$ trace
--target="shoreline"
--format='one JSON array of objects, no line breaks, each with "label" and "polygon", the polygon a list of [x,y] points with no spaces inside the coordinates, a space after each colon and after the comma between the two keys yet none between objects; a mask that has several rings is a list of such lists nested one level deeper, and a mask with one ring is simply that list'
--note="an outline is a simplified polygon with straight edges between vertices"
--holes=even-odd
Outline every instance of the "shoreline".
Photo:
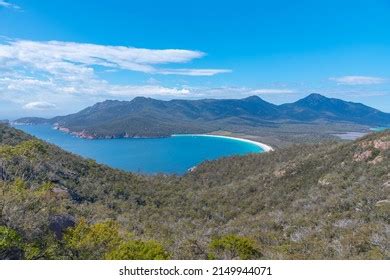
[{"label": "shoreline", "polygon": [[[84,131],[80,132],[76,132],[72,131],[68,128],[61,126],[58,123],[51,125],[52,129],[60,131],[70,135],[83,139],[93,140],[102,139],[118,139],[125,138],[123,139],[153,138],[177,137],[186,136],[193,136],[208,137],[223,138],[238,141],[249,143],[261,148],[264,152],[275,151],[272,147],[266,144],[252,140],[246,139],[244,138],[228,136],[211,134],[173,134],[168,136],[158,137],[130,137],[126,134],[122,136],[118,137],[113,136],[100,138],[89,134]],[[14,122],[11,124],[16,125],[31,125],[33,124],[19,123]]]},{"label": "shoreline", "polygon": [[259,147],[265,152],[275,151],[274,150],[271,146],[270,146],[266,144],[259,142],[243,138],[227,136],[220,135],[206,134],[173,134],[172,137],[189,136],[195,136],[208,137],[223,138],[238,141],[249,143],[250,143]]}]

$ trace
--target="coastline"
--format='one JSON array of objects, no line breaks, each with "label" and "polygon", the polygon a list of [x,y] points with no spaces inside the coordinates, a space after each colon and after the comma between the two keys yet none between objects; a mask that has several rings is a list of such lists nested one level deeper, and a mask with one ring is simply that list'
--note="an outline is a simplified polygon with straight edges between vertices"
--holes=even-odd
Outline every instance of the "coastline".
[{"label": "coastline", "polygon": [[[261,148],[265,152],[274,151],[274,148],[266,144],[260,142],[239,137],[228,136],[212,134],[173,134],[165,137],[174,137],[187,136],[208,137],[223,138],[238,141],[249,143],[257,146]],[[162,137],[130,137],[126,134],[122,136],[115,136],[97,137],[94,135],[89,134],[84,131],[78,132],[72,131],[68,128],[62,126],[56,123],[52,125],[53,129],[75,136],[82,139],[87,139],[91,140],[98,139],[105,139],[128,138],[164,138]],[[11,124],[16,125],[31,125],[33,124],[19,123],[14,122]]]},{"label": "coastline", "polygon": [[274,150],[271,146],[270,146],[266,144],[259,142],[243,138],[227,136],[220,135],[206,134],[173,134],[172,137],[188,136],[207,137],[211,137],[222,138],[239,141],[253,144],[259,147],[265,152],[275,151]]}]

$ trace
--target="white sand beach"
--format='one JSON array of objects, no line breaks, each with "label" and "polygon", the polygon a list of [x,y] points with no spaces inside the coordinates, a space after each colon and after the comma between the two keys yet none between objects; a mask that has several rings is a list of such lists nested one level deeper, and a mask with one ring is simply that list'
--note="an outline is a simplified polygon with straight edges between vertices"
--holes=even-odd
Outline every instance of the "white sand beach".
[{"label": "white sand beach", "polygon": [[175,134],[171,136],[177,137],[180,136],[188,136],[207,137],[212,137],[229,139],[233,140],[240,141],[253,144],[259,147],[266,152],[272,151],[274,150],[271,146],[255,141],[242,138],[227,136],[218,135],[206,134]]}]

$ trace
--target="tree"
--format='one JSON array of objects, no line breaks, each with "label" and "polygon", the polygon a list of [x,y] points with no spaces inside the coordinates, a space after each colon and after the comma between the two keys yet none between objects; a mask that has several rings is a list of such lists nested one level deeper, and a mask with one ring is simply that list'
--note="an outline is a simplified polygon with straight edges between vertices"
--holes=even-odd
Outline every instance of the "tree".
[{"label": "tree", "polygon": [[155,241],[146,241],[134,240],[130,240],[122,243],[106,255],[106,259],[117,260],[165,260],[169,258],[169,256],[162,246],[162,245]]},{"label": "tree", "polygon": [[224,236],[215,238],[210,242],[209,247],[210,251],[209,258],[214,259],[240,259],[245,260],[252,259],[256,259],[261,258],[262,254],[260,250],[255,241],[249,238],[235,235],[226,235]]},{"label": "tree", "polygon": [[22,244],[21,238],[16,231],[10,228],[4,226],[0,226],[0,259],[21,259],[23,255]]},{"label": "tree", "polygon": [[75,227],[68,230],[67,231],[64,236],[66,247],[70,249],[74,257],[78,259],[103,259],[106,253],[112,250],[120,244],[121,240],[118,229],[118,224],[111,221],[99,223],[93,225],[89,225],[82,219]]}]

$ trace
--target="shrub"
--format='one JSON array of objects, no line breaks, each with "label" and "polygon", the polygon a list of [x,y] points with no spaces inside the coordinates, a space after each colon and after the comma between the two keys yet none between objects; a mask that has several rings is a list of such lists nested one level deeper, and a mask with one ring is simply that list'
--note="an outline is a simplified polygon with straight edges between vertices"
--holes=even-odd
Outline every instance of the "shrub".
[{"label": "shrub", "polygon": [[106,259],[117,260],[165,260],[169,258],[169,256],[162,246],[162,245],[157,242],[153,241],[148,241],[131,240],[124,242],[110,252],[106,255]]},{"label": "shrub", "polygon": [[209,245],[210,251],[209,258],[214,259],[240,259],[244,260],[253,259],[259,259],[262,255],[259,248],[254,240],[250,239],[250,238],[233,235],[227,235],[222,237],[214,238]]},{"label": "shrub", "polygon": [[82,219],[75,227],[67,231],[64,236],[66,247],[71,250],[75,258],[80,259],[102,259],[106,253],[112,250],[120,244],[121,240],[118,229],[118,225],[111,221],[89,225]]},{"label": "shrub", "polygon": [[0,259],[19,259],[23,256],[23,252],[21,248],[22,245],[21,238],[17,233],[17,232],[10,228],[4,226],[0,226]]}]

